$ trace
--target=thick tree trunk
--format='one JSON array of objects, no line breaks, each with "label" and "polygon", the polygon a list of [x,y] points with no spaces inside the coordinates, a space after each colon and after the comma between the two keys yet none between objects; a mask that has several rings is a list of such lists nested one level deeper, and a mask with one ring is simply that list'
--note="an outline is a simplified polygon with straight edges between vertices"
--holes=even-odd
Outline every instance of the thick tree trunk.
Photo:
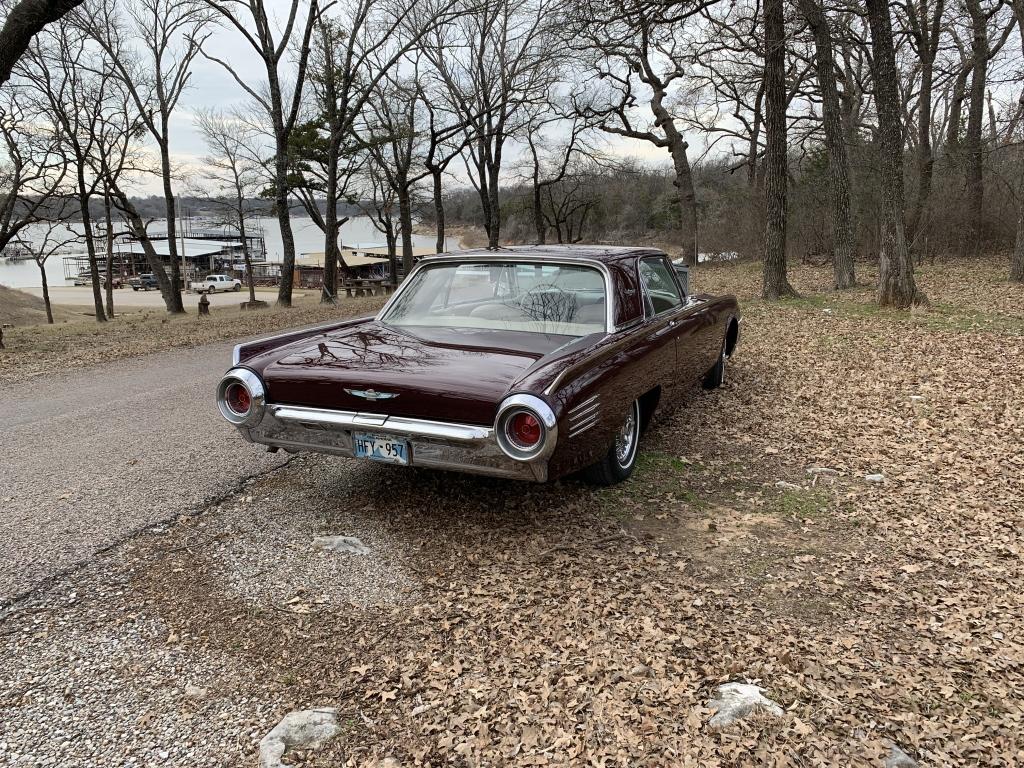
[{"label": "thick tree trunk", "polygon": [[[181,290],[183,286],[180,259],[178,251],[176,220],[176,203],[171,182],[171,175],[172,171],[168,144],[164,141],[160,147],[163,188],[167,220],[168,252],[170,260],[170,282],[172,287],[171,304],[168,308],[169,313],[184,313],[184,307]],[[167,120],[164,120],[163,135],[168,136]]]},{"label": "thick tree trunk", "polygon": [[432,168],[431,172],[433,184],[433,199],[435,211],[436,227],[436,242],[435,247],[436,253],[443,253],[445,249],[445,213],[443,197],[442,180],[442,172],[440,168]]},{"label": "thick tree trunk", "polygon": [[51,300],[49,295],[47,278],[45,270],[45,263],[37,263],[41,274],[42,291],[46,315],[48,324],[53,324],[54,320],[52,310]]},{"label": "thick tree trunk", "polygon": [[765,126],[766,133],[765,172],[765,196],[766,208],[763,265],[763,281],[762,296],[770,301],[785,296],[795,296],[796,292],[788,282],[786,267],[787,184],[788,180],[785,63],[785,37],[783,0],[766,0],[764,7],[765,51],[765,65],[764,74],[766,103]]},{"label": "thick tree trunk", "polygon": [[917,190],[907,226],[908,237],[915,244],[930,198],[934,165],[934,156],[931,143],[932,98],[934,69],[934,59],[926,60],[922,56],[922,80],[918,103]]},{"label": "thick tree trunk", "polygon": [[834,286],[838,289],[855,287],[852,224],[851,226],[849,167],[843,132],[840,101],[834,71],[834,55],[831,31],[823,12],[816,0],[800,0],[800,7],[814,34],[815,42],[817,75],[822,97],[823,126],[829,158],[830,192],[832,213]]},{"label": "thick tree trunk", "polygon": [[964,144],[966,164],[965,181],[967,196],[967,225],[965,235],[965,251],[976,255],[983,246],[984,232],[984,152],[982,135],[988,62],[990,56],[985,14],[978,0],[966,0],[966,6],[971,19],[972,30],[971,47],[973,64],[969,97],[968,121]]},{"label": "thick tree trunk", "polygon": [[501,217],[499,188],[500,156],[496,155],[488,170],[488,182],[487,193],[490,216],[490,225],[488,229],[488,249],[498,249],[500,241]]},{"label": "thick tree trunk", "polygon": [[675,176],[674,184],[677,190],[680,206],[680,223],[681,227],[680,244],[683,255],[691,267],[696,267],[698,254],[696,197],[691,168],[688,159],[688,144],[676,127],[672,115],[664,103],[667,95],[665,89],[653,84],[650,103],[656,126],[662,130],[668,143],[668,149],[672,159]]},{"label": "thick tree trunk", "polygon": [[0,85],[6,83],[18,61],[27,49],[33,37],[46,25],[59,19],[66,13],[81,4],[82,0],[22,0],[11,8],[0,31]]},{"label": "thick tree trunk", "polygon": [[903,133],[891,22],[887,0],[866,0],[871,34],[875,88],[879,128],[878,132],[881,160],[881,219],[878,302],[884,306],[907,307],[928,302],[918,290],[914,278],[914,269],[905,238],[904,224]]}]

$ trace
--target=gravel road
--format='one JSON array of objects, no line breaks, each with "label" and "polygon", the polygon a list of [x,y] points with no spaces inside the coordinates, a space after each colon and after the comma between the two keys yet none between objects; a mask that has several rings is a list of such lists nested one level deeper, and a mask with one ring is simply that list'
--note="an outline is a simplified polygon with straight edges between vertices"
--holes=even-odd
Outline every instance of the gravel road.
[{"label": "gravel road", "polygon": [[217,379],[230,362],[230,345],[219,344],[112,363],[101,367],[22,383],[0,391],[0,422],[3,434],[0,449],[0,541],[4,542],[0,568],[0,604],[25,592],[145,527],[193,509],[237,486],[241,478],[273,469],[285,460],[244,442],[218,415],[212,397]]}]

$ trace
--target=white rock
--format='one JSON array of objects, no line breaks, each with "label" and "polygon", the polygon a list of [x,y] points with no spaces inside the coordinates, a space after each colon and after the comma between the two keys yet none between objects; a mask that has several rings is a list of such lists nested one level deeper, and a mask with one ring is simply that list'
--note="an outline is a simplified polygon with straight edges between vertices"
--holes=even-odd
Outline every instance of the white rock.
[{"label": "white rock", "polygon": [[916,403],[923,402],[925,399],[925,397],[920,395],[911,395],[909,399],[911,402]]},{"label": "white rock", "polygon": [[322,536],[315,538],[313,542],[314,546],[331,552],[361,555],[366,555],[370,553],[370,549],[359,539],[355,537],[341,536]]},{"label": "white rock", "polygon": [[259,768],[283,768],[282,758],[288,748],[316,749],[322,746],[338,732],[337,710],[332,707],[313,710],[296,711],[288,714],[261,740],[259,750]]},{"label": "white rock", "polygon": [[807,474],[817,476],[830,476],[832,477],[837,476],[841,473],[836,469],[825,467],[812,466],[806,469]]},{"label": "white rock", "polygon": [[763,696],[763,689],[756,685],[741,683],[727,683],[719,686],[716,697],[708,702],[708,707],[717,711],[709,720],[709,726],[716,729],[725,727],[747,716],[757,710],[761,710],[772,716],[781,717],[784,711],[777,703]]},{"label": "white rock", "polygon": [[886,759],[884,765],[885,768],[918,768],[918,763],[895,744],[892,744],[890,754]]},{"label": "white rock", "polygon": [[865,480],[869,483],[877,484],[881,484],[885,482],[885,478],[884,474],[880,473],[875,473],[873,474],[869,474],[865,476]]},{"label": "white rock", "polygon": [[796,484],[781,480],[778,480],[775,484],[776,488],[788,490],[802,490],[802,487]]},{"label": "white rock", "polygon": [[184,694],[186,698],[195,699],[205,699],[208,694],[208,690],[203,687],[191,684],[185,685]]}]

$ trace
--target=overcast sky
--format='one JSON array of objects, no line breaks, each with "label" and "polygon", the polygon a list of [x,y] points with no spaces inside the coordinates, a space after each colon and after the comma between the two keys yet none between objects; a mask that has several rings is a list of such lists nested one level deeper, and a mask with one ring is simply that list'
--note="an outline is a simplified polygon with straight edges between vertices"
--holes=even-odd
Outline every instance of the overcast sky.
[{"label": "overcast sky", "polygon": [[[201,134],[194,125],[194,113],[203,109],[226,109],[247,103],[247,95],[221,65],[200,56],[194,62],[190,84],[172,118],[171,147],[174,160],[181,170],[200,165],[207,150]],[[248,77],[246,83],[258,89],[265,83],[265,70],[262,62],[237,30],[232,27],[217,27],[204,47],[211,54],[228,62],[242,75]],[[668,164],[669,157],[666,151],[641,142],[609,136],[607,150],[615,154],[639,158],[652,164]],[[159,179],[153,176],[140,178],[134,186],[138,194],[162,194]],[[464,171],[460,174],[461,164],[456,161],[451,167],[458,179],[453,179],[451,183],[465,182]],[[270,6],[277,5],[282,11],[290,4],[282,0],[275,0]],[[284,77],[290,72],[288,63],[282,63],[280,70]],[[511,181],[510,175],[505,179]]]}]

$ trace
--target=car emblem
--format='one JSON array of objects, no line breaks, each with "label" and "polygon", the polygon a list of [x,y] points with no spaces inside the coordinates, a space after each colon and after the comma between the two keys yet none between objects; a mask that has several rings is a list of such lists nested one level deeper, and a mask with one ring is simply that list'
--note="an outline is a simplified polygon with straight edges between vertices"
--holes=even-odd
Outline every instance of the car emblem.
[{"label": "car emblem", "polygon": [[361,390],[345,388],[344,391],[354,396],[372,401],[392,399],[398,397],[398,393],[382,392],[378,392],[372,388],[365,390]]}]

